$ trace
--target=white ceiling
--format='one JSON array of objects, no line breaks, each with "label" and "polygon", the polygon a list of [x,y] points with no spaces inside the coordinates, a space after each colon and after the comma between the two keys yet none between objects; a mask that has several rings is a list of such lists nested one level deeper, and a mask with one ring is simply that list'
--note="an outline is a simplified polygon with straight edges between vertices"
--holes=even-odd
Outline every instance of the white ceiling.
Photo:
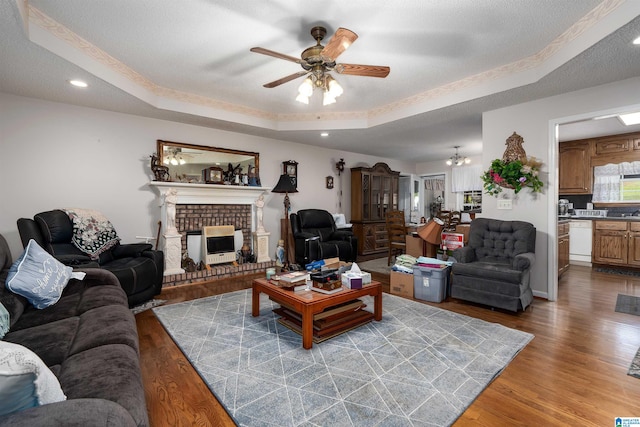
[{"label": "white ceiling", "polygon": [[[481,151],[481,115],[484,111],[640,75],[640,48],[630,42],[640,35],[640,0],[538,0],[534,2],[506,0],[414,0],[390,1],[366,0],[307,2],[288,0],[187,0],[108,0],[14,0],[0,2],[0,91],[20,95],[176,121],[396,159],[419,162],[448,158],[458,144],[462,155],[478,155]],[[323,108],[319,92],[308,106],[294,101],[301,78],[269,90],[261,85],[302,70],[297,64],[248,51],[255,45],[298,58],[303,49],[315,44],[308,31],[318,23],[329,30],[324,45],[338,27],[348,28],[360,36],[339,58],[337,62],[390,66],[391,72],[386,79],[333,74],[345,90],[335,104]],[[85,79],[91,86],[83,91],[64,83],[73,78]],[[566,130],[567,140],[583,137],[580,125]],[[329,131],[329,138],[319,137],[321,129]]]}]

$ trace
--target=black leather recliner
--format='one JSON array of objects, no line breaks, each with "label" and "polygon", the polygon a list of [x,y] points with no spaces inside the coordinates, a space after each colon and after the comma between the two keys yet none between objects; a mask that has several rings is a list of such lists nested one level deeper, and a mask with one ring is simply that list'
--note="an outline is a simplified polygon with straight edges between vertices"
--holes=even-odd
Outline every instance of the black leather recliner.
[{"label": "black leather recliner", "polygon": [[316,209],[304,209],[290,215],[290,222],[295,244],[295,261],[302,266],[314,261],[336,257],[345,262],[356,261],[357,253],[357,238],[350,229],[337,229],[333,216],[328,211]]},{"label": "black leather recliner", "polygon": [[110,271],[115,274],[128,297],[129,306],[133,306],[149,300],[160,293],[162,286],[164,267],[164,255],[162,251],[152,250],[152,245],[147,243],[119,244],[100,254],[98,260],[93,260],[72,243],[73,224],[67,213],[61,210],[53,210],[36,214],[33,219],[23,218],[18,219],[17,224],[23,246],[27,245],[30,239],[34,239],[39,245],[61,262],[75,268],[102,268]]}]

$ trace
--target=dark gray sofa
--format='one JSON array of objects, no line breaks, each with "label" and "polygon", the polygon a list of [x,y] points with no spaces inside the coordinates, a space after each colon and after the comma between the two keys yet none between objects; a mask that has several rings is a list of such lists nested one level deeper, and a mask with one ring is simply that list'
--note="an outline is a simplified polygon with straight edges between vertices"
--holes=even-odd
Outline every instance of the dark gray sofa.
[{"label": "dark gray sofa", "polygon": [[71,279],[58,302],[46,309],[36,309],[24,298],[6,289],[5,283],[12,260],[5,238],[0,235],[0,301],[10,314],[10,330],[2,340],[22,345],[36,353],[57,377],[66,396],[66,401],[44,405],[0,417],[0,426],[145,426],[149,425],[140,367],[138,338],[135,319],[128,307],[127,297],[114,274],[106,270],[97,268],[85,269],[86,275],[83,281]]},{"label": "dark gray sofa", "polygon": [[453,252],[452,257],[456,262],[452,265],[452,273],[450,290],[451,297],[516,312],[520,309],[524,310],[534,300],[530,284],[530,271],[535,259],[536,228],[531,224],[523,221],[508,221],[486,218],[478,218],[471,222],[467,246],[457,249]]}]

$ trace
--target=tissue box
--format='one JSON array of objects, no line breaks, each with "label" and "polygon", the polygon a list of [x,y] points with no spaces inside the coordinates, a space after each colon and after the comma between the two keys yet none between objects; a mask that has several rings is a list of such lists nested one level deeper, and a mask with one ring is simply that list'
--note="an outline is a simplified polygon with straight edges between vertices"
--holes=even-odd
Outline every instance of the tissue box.
[{"label": "tissue box", "polygon": [[350,289],[361,289],[363,284],[363,278],[359,273],[346,272],[341,275],[341,280],[343,285]]}]

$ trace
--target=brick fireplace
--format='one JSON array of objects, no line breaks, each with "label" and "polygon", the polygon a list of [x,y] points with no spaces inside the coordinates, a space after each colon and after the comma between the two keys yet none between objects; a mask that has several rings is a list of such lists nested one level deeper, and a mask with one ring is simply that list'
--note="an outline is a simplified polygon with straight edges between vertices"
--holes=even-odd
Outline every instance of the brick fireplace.
[{"label": "brick fireplace", "polygon": [[[177,199],[175,221],[175,225],[181,236],[181,255],[187,252],[187,242],[186,237],[187,231],[196,230],[201,230],[203,226],[220,225],[231,225],[242,231],[244,243],[251,245],[252,234],[255,230],[255,220],[256,212],[255,201],[262,194],[271,188],[178,183],[153,181],[149,185],[156,189],[161,210],[161,217],[163,226],[162,235],[166,230],[166,209],[162,195],[170,188],[177,190]],[[165,274],[162,287],[167,287],[200,282],[204,282],[222,278],[264,272],[267,268],[275,266],[275,261],[252,263],[236,265],[229,263],[210,266],[210,270],[206,270],[176,274]]]}]

